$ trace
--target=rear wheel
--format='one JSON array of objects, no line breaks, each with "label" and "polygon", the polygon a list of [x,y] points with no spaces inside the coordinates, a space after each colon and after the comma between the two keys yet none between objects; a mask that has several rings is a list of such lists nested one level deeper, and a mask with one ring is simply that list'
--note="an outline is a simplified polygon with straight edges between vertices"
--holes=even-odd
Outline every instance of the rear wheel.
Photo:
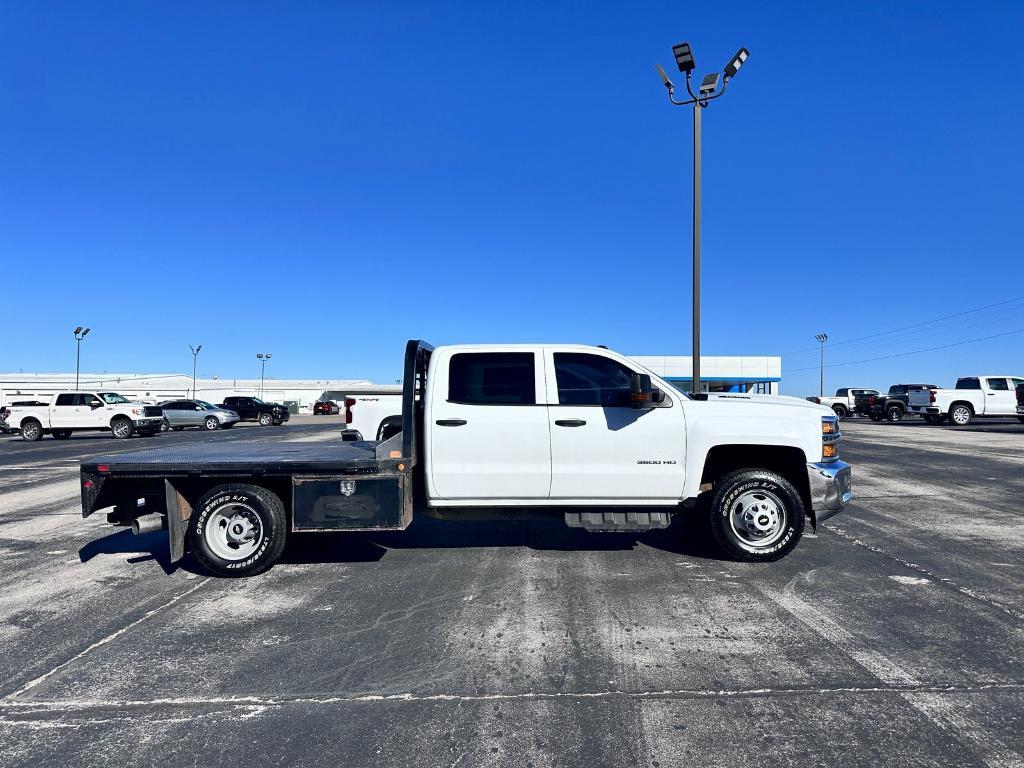
[{"label": "rear wheel", "polygon": [[727,557],[737,560],[764,562],[778,560],[794,549],[802,536],[805,520],[805,510],[800,495],[790,482],[776,473],[758,469],[741,469],[728,474],[719,481],[709,508],[711,533],[716,544]]},{"label": "rear wheel", "polygon": [[845,418],[849,415],[848,410],[842,405],[837,404],[832,407],[837,417],[841,418]]},{"label": "rear wheel", "polygon": [[970,424],[973,418],[973,413],[970,407],[965,404],[961,403],[951,407],[949,414],[949,418],[952,424],[959,426],[965,426]]},{"label": "rear wheel", "polygon": [[275,494],[258,486],[239,484],[229,484],[216,487],[205,494],[199,501],[189,522],[188,539],[191,550],[202,565],[213,574],[221,576],[247,576],[260,573],[270,568],[283,552],[286,536],[286,517],[283,505]]},{"label": "rear wheel", "polygon": [[903,409],[898,406],[889,406],[886,410],[886,420],[891,423],[896,423],[901,421],[903,417]]},{"label": "rear wheel", "polygon": [[126,439],[131,437],[135,431],[133,423],[129,419],[122,417],[114,419],[111,425],[111,429],[113,436],[117,439]]},{"label": "rear wheel", "polygon": [[209,431],[215,430],[219,428],[219,422],[216,417],[212,416],[208,416],[204,421],[204,428]]},{"label": "rear wheel", "polygon": [[21,432],[23,439],[27,441],[39,441],[43,436],[43,430],[40,422],[34,419],[28,419],[22,423]]}]

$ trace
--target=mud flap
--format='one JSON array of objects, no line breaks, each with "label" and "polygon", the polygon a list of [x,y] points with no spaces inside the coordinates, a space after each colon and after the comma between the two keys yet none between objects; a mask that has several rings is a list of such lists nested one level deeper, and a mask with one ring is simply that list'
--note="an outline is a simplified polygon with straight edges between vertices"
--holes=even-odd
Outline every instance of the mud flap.
[{"label": "mud flap", "polygon": [[164,483],[167,524],[169,536],[170,562],[177,562],[183,558],[185,547],[185,537],[192,510],[191,503],[175,488],[170,480],[165,479]]}]

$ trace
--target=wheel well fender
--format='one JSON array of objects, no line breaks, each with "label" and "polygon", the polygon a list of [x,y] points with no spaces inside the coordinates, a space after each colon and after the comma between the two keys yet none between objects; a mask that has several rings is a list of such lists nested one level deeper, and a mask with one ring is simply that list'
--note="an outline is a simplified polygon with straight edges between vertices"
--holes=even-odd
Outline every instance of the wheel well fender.
[{"label": "wheel well fender", "polygon": [[701,491],[709,491],[721,477],[732,471],[745,468],[766,470],[775,472],[787,479],[796,489],[803,500],[806,514],[811,515],[810,488],[807,469],[808,460],[803,450],[794,446],[771,445],[727,444],[712,447],[705,458],[701,479]]},{"label": "wheel well fender", "polygon": [[390,427],[397,427],[400,429],[402,425],[402,416],[391,415],[382,420],[377,430],[377,439],[381,441],[385,428]]},{"label": "wheel well fender", "polygon": [[955,408],[960,405],[966,406],[970,411],[973,415],[975,412],[973,404],[968,401],[953,401],[949,407],[948,412],[950,412]]},{"label": "wheel well fender", "polygon": [[124,419],[124,420],[133,421],[127,415],[123,414],[116,414],[110,419],[109,426],[112,427],[116,421]]}]

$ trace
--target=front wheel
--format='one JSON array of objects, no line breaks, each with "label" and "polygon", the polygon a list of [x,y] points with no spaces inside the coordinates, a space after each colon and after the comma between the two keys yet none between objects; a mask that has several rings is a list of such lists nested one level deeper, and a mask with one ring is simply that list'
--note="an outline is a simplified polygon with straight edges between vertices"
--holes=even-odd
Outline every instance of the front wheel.
[{"label": "front wheel", "polygon": [[114,420],[111,425],[111,429],[113,436],[117,439],[126,439],[131,437],[135,431],[133,423],[129,419],[121,417]]},{"label": "front wheel", "polygon": [[261,426],[269,426],[273,423],[273,419],[270,413],[264,413],[259,415],[258,421]]},{"label": "front wheel", "polygon": [[719,482],[710,505],[710,527],[713,539],[723,554],[731,559],[756,562],[766,562],[778,560],[794,550],[802,535],[806,515],[800,495],[790,482],[777,473],[758,469],[741,469],[727,474]]},{"label": "front wheel", "polygon": [[901,421],[903,417],[903,409],[897,406],[890,406],[886,411],[886,420],[890,423],[897,423]]},{"label": "front wheel", "polygon": [[275,494],[262,487],[244,484],[228,484],[213,488],[200,499],[190,520],[188,532],[188,540],[191,550],[198,560],[209,572],[219,576],[246,576],[258,574],[268,569],[277,561],[284,549],[287,529],[283,504]]},{"label": "front wheel", "polygon": [[957,404],[950,409],[949,416],[951,423],[957,426],[965,426],[970,424],[973,418],[973,413],[968,405],[961,404]]},{"label": "front wheel", "polygon": [[209,431],[215,430],[219,428],[219,422],[217,418],[213,416],[205,418],[204,424],[204,428]]}]

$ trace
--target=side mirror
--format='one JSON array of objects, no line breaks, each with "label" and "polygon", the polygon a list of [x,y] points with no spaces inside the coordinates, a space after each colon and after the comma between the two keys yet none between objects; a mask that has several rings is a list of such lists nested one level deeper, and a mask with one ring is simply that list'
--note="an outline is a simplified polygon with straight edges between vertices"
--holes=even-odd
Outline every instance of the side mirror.
[{"label": "side mirror", "polygon": [[90,404],[91,409],[96,409],[102,407],[102,404],[98,401],[94,401],[90,402]]},{"label": "side mirror", "polygon": [[663,402],[665,397],[664,393],[652,385],[649,374],[632,373],[630,383],[630,403],[633,408],[640,409],[650,409]]},{"label": "side mirror", "polygon": [[196,407],[195,405],[195,410],[198,411],[202,411],[203,409],[202,407],[197,405]]}]

